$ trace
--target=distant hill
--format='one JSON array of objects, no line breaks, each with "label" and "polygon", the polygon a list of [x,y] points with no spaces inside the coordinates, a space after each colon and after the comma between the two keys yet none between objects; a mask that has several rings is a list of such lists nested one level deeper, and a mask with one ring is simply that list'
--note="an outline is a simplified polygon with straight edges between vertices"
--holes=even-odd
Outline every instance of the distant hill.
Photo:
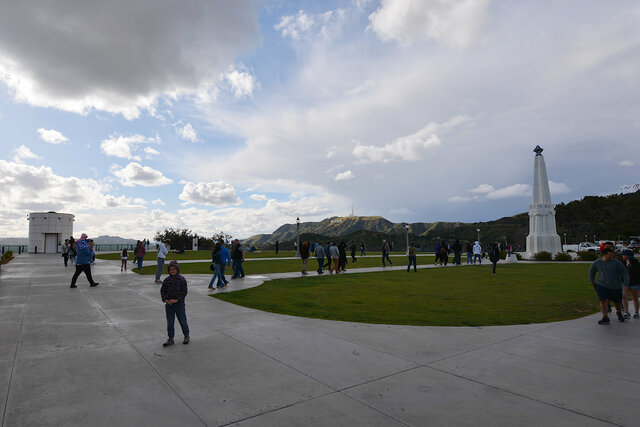
[{"label": "distant hill", "polygon": [[[556,219],[558,232],[561,237],[566,233],[568,243],[582,241],[587,234],[590,241],[594,234],[597,239],[615,239],[619,236],[623,239],[632,235],[640,235],[640,190],[634,193],[603,196],[589,196],[566,204],[562,203],[556,206]],[[501,218],[493,221],[468,223],[457,222],[409,223],[410,240],[421,246],[431,247],[439,239],[448,240],[475,241],[479,227],[482,242],[505,241],[524,247],[529,225],[528,213],[524,212],[510,217]],[[393,241],[398,251],[406,248],[406,226],[402,223],[393,223],[382,217],[332,217],[319,222],[300,223],[300,240],[317,241],[340,240],[362,242],[369,248],[378,248],[382,239]],[[246,245],[254,245],[262,249],[272,248],[276,240],[280,242],[282,249],[291,249],[296,236],[296,224],[285,224],[270,234],[260,234],[244,240]]]},{"label": "distant hill", "polygon": [[116,236],[103,235],[95,238],[93,238],[95,244],[134,244],[138,241],[135,239],[127,239]]}]

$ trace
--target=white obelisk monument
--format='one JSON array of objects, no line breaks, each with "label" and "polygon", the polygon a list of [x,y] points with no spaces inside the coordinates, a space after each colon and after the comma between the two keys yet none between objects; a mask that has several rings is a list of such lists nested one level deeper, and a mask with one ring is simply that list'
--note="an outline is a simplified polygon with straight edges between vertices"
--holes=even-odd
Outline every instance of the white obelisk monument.
[{"label": "white obelisk monument", "polygon": [[557,234],[555,216],[555,206],[551,201],[549,186],[544,158],[541,154],[543,150],[539,145],[533,150],[536,154],[534,162],[533,192],[532,201],[529,211],[530,222],[529,231],[526,241],[526,253],[525,257],[531,259],[538,253],[544,251],[554,254],[562,252],[561,237]]}]

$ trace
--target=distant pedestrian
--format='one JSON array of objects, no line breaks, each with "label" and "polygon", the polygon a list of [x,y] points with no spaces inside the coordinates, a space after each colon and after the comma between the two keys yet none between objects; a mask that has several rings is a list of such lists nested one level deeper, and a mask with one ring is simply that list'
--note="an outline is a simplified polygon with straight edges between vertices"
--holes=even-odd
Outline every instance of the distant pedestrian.
[{"label": "distant pedestrian", "polygon": [[461,263],[461,258],[462,246],[457,238],[452,246],[452,248],[454,253],[454,257],[453,261],[455,265],[460,265]]},{"label": "distant pedestrian", "polygon": [[142,268],[144,256],[146,255],[146,251],[145,246],[139,240],[135,250],[134,251],[134,256],[136,257],[138,268],[138,270],[141,270]]},{"label": "distant pedestrian", "polygon": [[169,247],[169,241],[164,242],[158,242],[157,261],[157,266],[155,278],[155,283],[160,284],[164,283],[160,279],[161,277],[166,256],[167,256]]},{"label": "distant pedestrian", "polygon": [[448,257],[449,252],[447,243],[443,240],[440,245],[440,265],[442,265],[447,266],[449,255]]},{"label": "distant pedestrian", "polygon": [[500,251],[498,245],[494,243],[491,246],[488,253],[489,257],[489,260],[492,262],[493,266],[493,270],[492,274],[496,276],[496,267],[498,262],[500,258]]},{"label": "distant pedestrian", "polygon": [[307,266],[310,253],[309,245],[307,241],[305,241],[301,244],[300,251],[300,256],[302,263],[302,272],[301,270],[302,275],[307,275]]},{"label": "distant pedestrian", "polygon": [[441,264],[440,258],[441,248],[441,242],[439,241],[437,241],[434,250],[435,254],[435,258],[434,265],[435,265],[440,261]]},{"label": "distant pedestrian", "polygon": [[482,262],[481,253],[482,255],[482,248],[478,241],[476,241],[473,247],[473,262],[474,266],[476,263],[476,259],[477,259],[479,264],[483,263]]},{"label": "distant pedestrian", "polygon": [[62,255],[64,263],[64,266],[67,267],[68,265],[69,256],[70,248],[69,240],[65,239],[64,243],[62,245]]},{"label": "distant pedestrian", "polygon": [[166,347],[174,344],[175,331],[174,326],[175,318],[177,317],[184,337],[183,344],[188,344],[190,341],[190,333],[186,315],[185,301],[188,291],[186,279],[179,274],[179,265],[176,260],[169,262],[168,271],[168,275],[162,283],[161,290],[161,296],[162,300],[165,304],[165,311],[167,323],[168,340],[162,345]]},{"label": "distant pedestrian", "polygon": [[93,252],[87,240],[87,235],[83,233],[80,238],[76,243],[77,256],[76,265],[76,270],[72,278],[70,288],[77,288],[76,283],[80,273],[84,272],[90,284],[90,287],[98,286],[99,283],[93,280],[91,271],[90,262],[92,258]]},{"label": "distant pedestrian", "polygon": [[361,242],[360,245],[360,255],[361,257],[365,257],[366,255],[365,245]]},{"label": "distant pedestrian", "polygon": [[[212,253],[212,257],[213,275],[208,286],[208,290],[213,290],[215,284],[216,284],[216,288],[223,288],[227,285],[224,280],[221,276],[222,268],[223,270],[224,261],[222,251],[222,246],[220,242],[217,242],[214,246]],[[217,281],[217,285],[215,282]]]},{"label": "distant pedestrian", "polygon": [[77,255],[77,248],[75,239],[71,236],[70,235],[69,243],[70,247],[69,248],[69,260],[71,264],[75,264]]},{"label": "distant pedestrian", "polygon": [[231,258],[233,275],[231,277],[232,279],[243,278],[245,277],[245,273],[242,265],[244,261],[245,255],[244,248],[237,238],[232,243]]},{"label": "distant pedestrian", "polygon": [[632,295],[635,312],[632,317],[636,319],[640,318],[639,311],[640,273],[640,264],[634,255],[634,252],[630,249],[623,249],[622,254],[629,276],[629,286],[623,287],[623,303],[625,311],[625,318],[631,317],[628,307],[629,303],[627,298],[630,291]]},{"label": "distant pedestrian", "polygon": [[275,245],[275,252],[276,256],[278,254],[280,249],[280,245],[278,240],[276,240]]},{"label": "distant pedestrian", "polygon": [[314,255],[316,257],[318,264],[317,274],[323,274],[323,269],[325,253],[324,247],[317,242],[316,242],[315,246]]},{"label": "distant pedestrian", "polygon": [[414,272],[417,272],[417,264],[416,247],[414,242],[412,242],[409,247],[408,250],[408,260],[409,262],[407,268],[407,273],[408,271],[409,273],[412,263],[414,268]]},{"label": "distant pedestrian", "polygon": [[473,247],[469,241],[466,245],[465,249],[466,253],[466,262],[467,264],[471,264],[472,263],[473,253]]},{"label": "distant pedestrian", "polygon": [[346,251],[346,243],[343,241],[341,241],[338,246],[339,252],[338,269],[341,271],[346,271],[347,256]]},{"label": "distant pedestrian", "polygon": [[350,252],[352,260],[352,263],[357,261],[356,254],[356,246],[355,242],[352,241],[350,247]]},{"label": "distant pedestrian", "polygon": [[392,263],[390,259],[389,254],[391,250],[389,243],[385,240],[382,240],[382,245],[381,249],[382,255],[382,264],[383,268],[386,267],[385,262],[385,257],[388,261],[390,265],[391,267]]},{"label": "distant pedestrian", "polygon": [[603,318],[598,323],[602,325],[609,324],[608,311],[609,300],[613,301],[616,308],[618,320],[624,323],[624,318],[621,312],[622,292],[622,287],[629,287],[629,274],[627,269],[618,260],[614,259],[614,251],[610,248],[604,248],[601,253],[601,258],[593,262],[589,270],[589,279],[597,294],[600,301],[600,307]]},{"label": "distant pedestrian", "polygon": [[332,258],[331,254],[330,249],[332,245],[332,242],[328,242],[324,249],[325,249],[325,255],[327,259],[327,261],[324,267],[331,269]]},{"label": "distant pedestrian", "polygon": [[224,286],[228,285],[228,281],[225,276],[225,272],[226,266],[230,266],[231,264],[231,259],[229,250],[227,249],[223,240],[220,240],[219,242],[221,246],[221,254],[223,261],[221,268],[220,275],[221,279],[223,280]]},{"label": "distant pedestrian", "polygon": [[331,261],[332,263],[330,269],[330,273],[331,275],[333,271],[335,271],[337,275],[339,273],[338,266],[338,265],[340,254],[339,248],[335,245],[332,244],[329,249],[329,252],[331,257]]},{"label": "distant pedestrian", "polygon": [[125,272],[127,270],[128,252],[126,248],[125,247],[122,251],[121,256],[121,273],[124,269]]}]

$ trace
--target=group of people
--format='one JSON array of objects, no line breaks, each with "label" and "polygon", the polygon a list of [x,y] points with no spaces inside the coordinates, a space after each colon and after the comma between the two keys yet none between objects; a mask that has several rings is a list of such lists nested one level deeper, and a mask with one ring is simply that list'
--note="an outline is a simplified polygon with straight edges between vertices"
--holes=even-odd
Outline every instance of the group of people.
[{"label": "group of people", "polygon": [[[324,246],[317,242],[310,247],[308,242],[304,241],[301,246],[300,253],[302,264],[302,275],[308,275],[307,268],[308,260],[311,254],[317,259],[318,264],[317,273],[324,274],[324,269],[328,267],[330,274],[337,274],[346,271],[347,257],[347,244],[342,240],[338,245],[330,241]],[[356,253],[356,244],[352,241],[349,246],[350,254],[353,263],[357,262]],[[361,254],[364,253],[364,245],[361,243]]]},{"label": "group of people", "polygon": [[245,260],[245,249],[238,239],[234,239],[231,243],[231,252],[226,246],[224,241],[220,240],[216,243],[212,252],[212,260],[210,269],[214,272],[208,286],[209,290],[217,289],[225,288],[229,282],[225,276],[225,272],[226,266],[232,266],[232,273],[231,279],[245,278],[244,268],[242,264]]}]

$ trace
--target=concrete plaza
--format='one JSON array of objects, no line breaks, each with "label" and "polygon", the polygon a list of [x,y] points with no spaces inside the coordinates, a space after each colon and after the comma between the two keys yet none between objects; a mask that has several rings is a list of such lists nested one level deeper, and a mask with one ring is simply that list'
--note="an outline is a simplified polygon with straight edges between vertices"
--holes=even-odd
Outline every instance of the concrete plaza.
[{"label": "concrete plaza", "polygon": [[[226,303],[208,296],[207,287],[209,276],[187,276],[189,291],[186,303],[192,341],[185,347],[177,324],[176,346],[162,348],[167,333],[164,311],[153,277],[119,272],[119,261],[97,261],[92,273],[100,285],[90,289],[83,274],[76,289],[69,288],[73,267],[65,268],[59,255],[20,255],[1,269],[0,288],[0,417],[2,426],[75,425],[109,426],[324,425],[367,426],[422,425],[541,426],[640,425],[640,320],[597,326],[598,315],[558,323],[496,327],[422,327],[360,324],[293,317],[262,312]],[[257,285],[267,278],[287,275],[250,276],[231,283],[230,290]],[[508,296],[496,304],[509,304]]]}]

